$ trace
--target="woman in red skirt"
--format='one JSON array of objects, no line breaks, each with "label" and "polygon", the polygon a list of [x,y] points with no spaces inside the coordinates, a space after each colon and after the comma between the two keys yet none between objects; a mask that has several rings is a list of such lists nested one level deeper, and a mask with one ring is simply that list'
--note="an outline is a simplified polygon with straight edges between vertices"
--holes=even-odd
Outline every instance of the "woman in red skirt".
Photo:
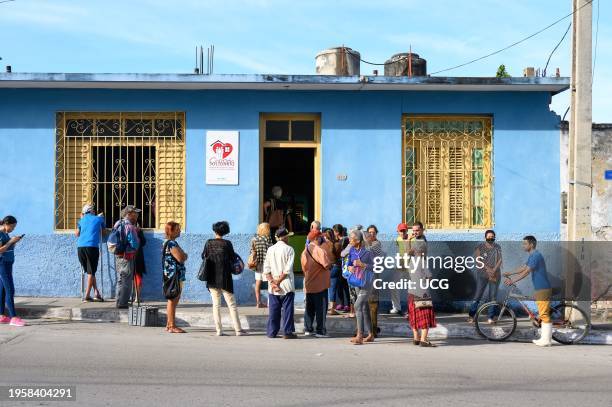
[{"label": "woman in red skirt", "polygon": [[[412,272],[412,276],[415,280],[417,287],[408,297],[408,319],[413,332],[413,344],[425,347],[436,347],[428,339],[428,334],[429,328],[436,327],[436,320],[431,297],[426,289],[421,288],[421,281],[426,280],[431,277],[430,273],[422,263],[417,262],[418,266]],[[409,254],[417,258],[419,257],[426,258],[427,248],[427,240],[424,234],[424,228],[422,222],[415,222],[412,228],[412,235],[409,240]],[[419,330],[421,331],[419,336]]]},{"label": "woman in red skirt", "polygon": [[[415,296],[412,294],[408,294],[408,314],[409,322],[413,332],[413,344],[422,346],[423,347],[435,347],[436,345],[432,344],[428,339],[428,334],[429,328],[436,327],[436,321],[433,306],[419,306],[415,305]],[[418,305],[422,305],[423,301],[417,298]],[[419,336],[419,330],[421,331]]]}]

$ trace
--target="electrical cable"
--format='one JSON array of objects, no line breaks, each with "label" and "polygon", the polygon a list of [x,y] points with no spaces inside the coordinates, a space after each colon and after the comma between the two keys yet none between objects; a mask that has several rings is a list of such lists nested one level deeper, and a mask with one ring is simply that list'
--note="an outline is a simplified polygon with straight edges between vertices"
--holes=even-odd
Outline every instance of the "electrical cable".
[{"label": "electrical cable", "polygon": [[595,69],[597,60],[598,38],[599,27],[600,9],[600,5],[601,1],[597,0],[597,11],[596,26],[595,39],[594,54],[592,68],[592,85],[594,81]]},{"label": "electrical cable", "polygon": [[551,52],[548,58],[544,68],[543,71],[542,76],[546,77],[547,68],[550,62],[551,58],[555,52],[561,44],[567,35],[571,27],[572,24],[571,21],[561,39],[556,45]]},{"label": "electrical cable", "polygon": [[532,38],[549,29],[564,20],[573,15],[579,10],[584,7],[593,3],[594,0],[589,1],[570,13],[558,19],[552,23],[545,27],[507,46],[483,56],[466,62],[461,64],[440,70],[434,72],[429,75],[433,75],[462,67],[484,59],[502,52],[506,50],[522,43]]}]

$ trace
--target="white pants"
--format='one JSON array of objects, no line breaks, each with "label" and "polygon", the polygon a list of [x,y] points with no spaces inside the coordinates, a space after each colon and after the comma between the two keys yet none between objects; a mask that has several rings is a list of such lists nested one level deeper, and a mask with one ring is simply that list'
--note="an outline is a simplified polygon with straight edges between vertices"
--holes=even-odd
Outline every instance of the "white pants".
[{"label": "white pants", "polygon": [[213,316],[216,329],[218,333],[222,332],[221,311],[221,297],[223,296],[228,307],[235,331],[238,332],[242,329],[240,323],[239,316],[235,299],[234,294],[221,289],[211,288],[210,289],[213,305]]}]

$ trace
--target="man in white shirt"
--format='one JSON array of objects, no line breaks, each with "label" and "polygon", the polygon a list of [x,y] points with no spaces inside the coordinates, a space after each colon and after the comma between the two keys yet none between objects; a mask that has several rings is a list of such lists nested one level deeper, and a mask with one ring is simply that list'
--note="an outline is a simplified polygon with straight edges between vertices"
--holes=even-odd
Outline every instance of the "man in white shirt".
[{"label": "man in white shirt", "polygon": [[293,268],[295,253],[293,248],[287,244],[289,237],[293,235],[285,227],[280,227],[275,234],[277,243],[269,248],[266,255],[262,276],[268,281],[269,301],[269,316],[267,324],[267,337],[274,338],[278,333],[282,323],[284,339],[294,339],[298,337],[295,335],[294,316],[294,305],[295,289]]}]

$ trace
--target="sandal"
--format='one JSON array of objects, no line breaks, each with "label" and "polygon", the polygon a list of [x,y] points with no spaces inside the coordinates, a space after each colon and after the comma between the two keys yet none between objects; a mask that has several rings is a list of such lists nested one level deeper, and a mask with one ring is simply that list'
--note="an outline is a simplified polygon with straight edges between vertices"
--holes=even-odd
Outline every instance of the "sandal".
[{"label": "sandal", "polygon": [[186,333],[183,329],[176,327],[170,327],[168,330],[169,333]]},{"label": "sandal", "polygon": [[369,335],[365,338],[364,339],[363,341],[369,343],[374,342],[375,337],[373,337],[375,336],[371,334]]},{"label": "sandal", "polygon": [[420,344],[421,347],[437,347],[437,346],[429,341],[421,341]]},{"label": "sandal", "polygon": [[328,312],[329,315],[340,315],[336,310],[332,308],[332,310],[331,308]]},{"label": "sandal", "polygon": [[81,301],[84,303],[93,302],[94,300],[93,301],[92,297],[86,297]]},{"label": "sandal", "polygon": [[418,346],[419,346],[421,342],[419,341],[421,340],[413,340],[412,343],[413,341],[413,345]]},{"label": "sandal", "polygon": [[103,302],[105,301],[103,297],[99,295],[97,296],[95,296],[93,300],[95,302]]}]

